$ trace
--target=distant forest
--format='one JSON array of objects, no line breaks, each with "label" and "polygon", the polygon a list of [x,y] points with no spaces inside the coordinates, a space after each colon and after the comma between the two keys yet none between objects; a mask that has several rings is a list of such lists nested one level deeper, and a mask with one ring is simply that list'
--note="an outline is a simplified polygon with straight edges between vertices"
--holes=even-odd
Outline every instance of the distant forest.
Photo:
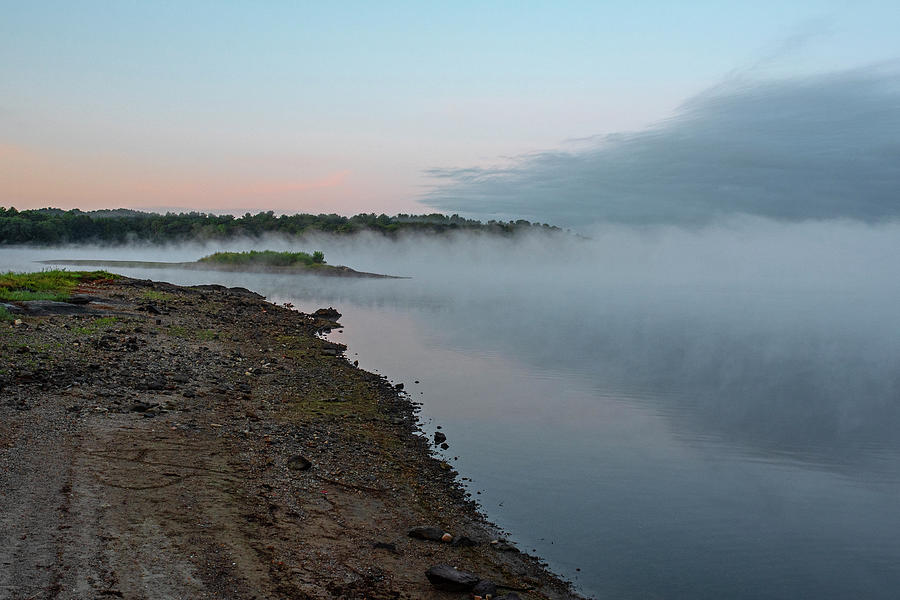
[{"label": "distant forest", "polygon": [[518,231],[531,229],[558,230],[558,227],[521,220],[507,222],[497,221],[482,222],[444,214],[415,215],[399,214],[395,216],[364,214],[348,217],[332,214],[300,214],[276,216],[272,211],[253,214],[247,213],[240,217],[193,212],[159,214],[123,209],[85,212],[77,209],[67,211],[51,208],[18,211],[14,208],[0,208],[0,245],[25,244],[101,243],[114,244],[141,241],[155,243],[214,240],[222,240],[244,237],[256,238],[266,234],[297,236],[312,233],[347,235],[368,232],[389,236],[410,232],[430,234],[443,234],[456,231],[469,231],[508,236]]}]

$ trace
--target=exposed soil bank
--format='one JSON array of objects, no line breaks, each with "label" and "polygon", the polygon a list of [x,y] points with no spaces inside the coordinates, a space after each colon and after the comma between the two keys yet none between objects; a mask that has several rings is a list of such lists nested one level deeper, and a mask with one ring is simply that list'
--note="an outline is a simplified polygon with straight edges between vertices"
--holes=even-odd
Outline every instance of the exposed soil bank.
[{"label": "exposed soil bank", "polygon": [[[328,322],[267,303],[251,292],[214,287],[188,288],[123,278],[76,291],[91,299],[82,314],[38,316],[14,315],[22,323],[0,322],[0,599],[15,598],[464,598],[470,594],[435,590],[424,573],[435,564],[446,562],[529,598],[576,598],[565,584],[544,570],[537,559],[489,542],[499,534],[481,518],[455,482],[453,470],[430,455],[428,442],[415,434],[414,406],[382,377],[357,369],[340,354],[343,348],[314,336]],[[409,529],[426,524],[475,542],[475,546],[408,537]]]}]

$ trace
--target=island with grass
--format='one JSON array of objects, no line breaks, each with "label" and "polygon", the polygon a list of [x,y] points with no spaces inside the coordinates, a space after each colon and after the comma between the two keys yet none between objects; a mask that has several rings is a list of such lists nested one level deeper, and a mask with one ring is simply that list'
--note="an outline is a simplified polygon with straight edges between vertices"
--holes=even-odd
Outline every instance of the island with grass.
[{"label": "island with grass", "polygon": [[246,272],[258,272],[292,274],[302,274],[339,277],[379,278],[402,279],[406,277],[358,271],[346,266],[330,265],[326,263],[324,253],[318,250],[311,253],[265,250],[252,250],[240,252],[217,252],[191,262],[170,262],[88,259],[57,259],[38,261],[44,264],[76,266],[91,266],[113,268],[146,268]]}]

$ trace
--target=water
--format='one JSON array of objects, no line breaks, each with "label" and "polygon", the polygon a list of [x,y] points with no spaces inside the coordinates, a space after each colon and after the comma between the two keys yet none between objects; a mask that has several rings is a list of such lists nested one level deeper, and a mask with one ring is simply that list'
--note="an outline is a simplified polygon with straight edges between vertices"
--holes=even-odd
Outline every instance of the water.
[{"label": "water", "polygon": [[[430,435],[440,424],[451,446],[442,454],[456,466],[485,510],[524,550],[534,550],[591,596],[625,598],[894,598],[900,581],[900,351],[900,277],[894,259],[899,229],[823,224],[787,228],[757,226],[739,231],[637,233],[614,230],[595,242],[509,242],[474,240],[453,244],[320,241],[331,263],[414,276],[411,280],[343,280],[265,275],[130,270],[127,274],[182,283],[239,284],[306,311],[331,304],[343,313],[344,329],[331,337],[349,345],[348,356],[400,383],[423,405],[423,429]],[[171,260],[198,257],[208,248],[157,250],[0,251],[0,263],[19,269],[44,255]]]}]

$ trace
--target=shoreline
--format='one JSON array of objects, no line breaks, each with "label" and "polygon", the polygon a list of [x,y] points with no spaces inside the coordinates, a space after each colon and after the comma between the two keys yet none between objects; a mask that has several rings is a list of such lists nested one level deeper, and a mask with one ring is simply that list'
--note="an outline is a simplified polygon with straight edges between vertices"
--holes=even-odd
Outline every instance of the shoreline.
[{"label": "shoreline", "polygon": [[258,264],[249,265],[227,264],[195,261],[191,262],[174,262],[76,259],[58,259],[50,260],[34,261],[40,264],[71,266],[89,266],[109,268],[183,269],[188,270],[252,273],[268,273],[310,275],[330,277],[393,279],[410,279],[407,277],[358,271],[345,266],[323,264],[315,266],[277,266]]},{"label": "shoreline", "polygon": [[[434,457],[431,444],[418,434],[415,403],[383,377],[358,369],[342,355],[344,347],[317,337],[316,332],[335,323],[274,305],[249,290],[216,286],[183,287],[124,277],[77,290],[91,298],[79,315],[19,316],[20,324],[0,323],[0,487],[0,521],[7,525],[8,544],[0,546],[0,562],[13,565],[5,577],[0,573],[0,590],[38,582],[47,590],[58,590],[123,597],[346,598],[464,598],[469,594],[437,590],[424,575],[428,568],[445,562],[498,584],[498,594],[515,591],[523,599],[579,598],[569,585],[550,573],[539,559],[517,551],[500,534],[467,497],[451,466]],[[416,526],[429,526],[450,534],[450,543],[408,536]],[[25,506],[35,506],[31,519],[15,519]]]}]

